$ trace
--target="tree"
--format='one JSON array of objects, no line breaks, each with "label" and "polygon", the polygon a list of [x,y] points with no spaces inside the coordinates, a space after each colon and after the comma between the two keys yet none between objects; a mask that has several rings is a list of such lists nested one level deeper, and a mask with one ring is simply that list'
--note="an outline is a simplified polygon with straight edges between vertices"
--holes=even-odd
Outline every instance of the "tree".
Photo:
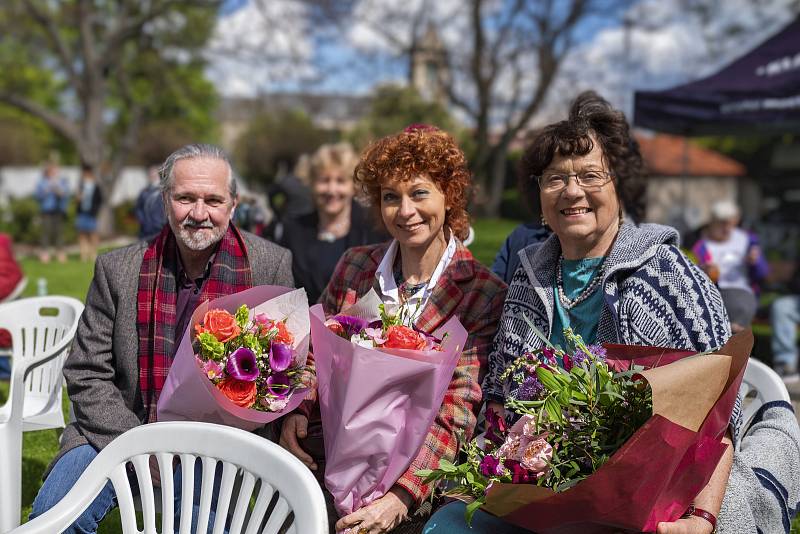
[{"label": "tree", "polygon": [[374,93],[368,113],[348,136],[356,147],[362,147],[372,140],[398,132],[410,124],[417,123],[431,124],[451,133],[455,128],[456,124],[445,107],[435,102],[430,102],[423,99],[414,88],[394,85],[386,85],[377,88]]},{"label": "tree", "polygon": [[431,26],[440,30],[448,69],[440,79],[452,105],[467,118],[473,128],[475,147],[472,163],[477,185],[482,192],[477,198],[476,207],[485,214],[494,216],[498,213],[505,181],[507,155],[512,142],[528,125],[543,105],[563,60],[576,40],[576,32],[587,19],[601,10],[613,13],[620,2],[596,0],[471,0],[453,3],[422,0],[414,2],[388,2],[395,8],[391,17],[387,17],[386,0],[362,0],[355,9],[362,27],[371,29],[374,37],[404,58],[413,50],[423,31]]},{"label": "tree", "polygon": [[281,172],[290,172],[300,155],[311,152],[330,139],[326,133],[316,128],[308,116],[301,111],[285,110],[272,113],[264,112],[254,117],[243,134],[237,140],[234,152],[238,166],[244,176],[252,182],[265,186],[273,183]]},{"label": "tree", "polygon": [[[154,112],[161,95],[178,82],[172,75],[182,67],[200,64],[197,54],[211,31],[219,0],[64,0],[57,2],[42,0],[20,0],[6,5],[0,14],[0,29],[4,37],[0,50],[0,101],[38,118],[73,144],[81,160],[95,169],[107,198],[137,140],[140,127]],[[36,97],[42,79],[52,91],[55,101],[48,102]],[[102,213],[108,221],[109,210]]]}]

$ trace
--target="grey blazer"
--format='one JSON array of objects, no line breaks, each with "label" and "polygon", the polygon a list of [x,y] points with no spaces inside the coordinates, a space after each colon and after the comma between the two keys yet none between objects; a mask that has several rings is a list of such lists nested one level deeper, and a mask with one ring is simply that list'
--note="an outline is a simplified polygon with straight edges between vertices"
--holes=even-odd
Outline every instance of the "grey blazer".
[{"label": "grey blazer", "polygon": [[[88,443],[100,450],[125,431],[141,424],[145,415],[139,387],[138,338],[136,318],[139,271],[147,244],[141,242],[100,255],[96,260],[94,275],[71,349],[63,370],[70,400],[74,409],[75,421],[67,425],[61,437],[60,450],[52,465],[69,449]],[[253,285],[277,285],[294,287],[290,251],[247,232],[242,232],[249,256]]]}]

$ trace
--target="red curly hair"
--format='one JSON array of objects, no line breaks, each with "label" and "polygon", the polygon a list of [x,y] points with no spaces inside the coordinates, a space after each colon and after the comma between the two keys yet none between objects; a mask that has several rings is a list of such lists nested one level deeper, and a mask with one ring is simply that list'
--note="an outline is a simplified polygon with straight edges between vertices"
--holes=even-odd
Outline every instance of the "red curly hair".
[{"label": "red curly hair", "polygon": [[471,190],[471,177],[464,154],[450,135],[434,127],[420,127],[415,125],[399,133],[374,141],[365,149],[355,170],[355,183],[364,193],[377,218],[382,221],[380,216],[381,198],[381,185],[395,180],[406,181],[423,175],[432,180],[443,193],[448,207],[445,217],[445,223],[460,240],[466,239],[469,231],[469,218],[466,207]]}]

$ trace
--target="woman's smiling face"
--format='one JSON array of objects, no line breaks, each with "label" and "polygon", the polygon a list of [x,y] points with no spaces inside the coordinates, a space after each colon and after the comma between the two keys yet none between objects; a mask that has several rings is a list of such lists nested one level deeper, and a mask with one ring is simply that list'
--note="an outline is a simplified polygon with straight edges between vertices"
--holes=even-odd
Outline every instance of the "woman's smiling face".
[{"label": "woman's smiling face", "polygon": [[540,190],[542,212],[547,224],[559,237],[564,255],[569,259],[574,259],[604,255],[613,241],[619,226],[620,206],[613,179],[599,187],[585,189],[578,184],[574,175],[592,171],[610,172],[607,166],[599,143],[594,139],[594,146],[590,152],[582,156],[578,155],[564,156],[557,154],[542,174],[555,173],[569,175],[566,188],[553,192]]},{"label": "woman's smiling face", "polygon": [[425,176],[421,175],[409,180],[394,180],[381,185],[381,200],[380,209],[382,219],[389,233],[403,246],[416,247],[426,247],[438,236],[443,233],[447,204],[444,194],[432,180]]}]

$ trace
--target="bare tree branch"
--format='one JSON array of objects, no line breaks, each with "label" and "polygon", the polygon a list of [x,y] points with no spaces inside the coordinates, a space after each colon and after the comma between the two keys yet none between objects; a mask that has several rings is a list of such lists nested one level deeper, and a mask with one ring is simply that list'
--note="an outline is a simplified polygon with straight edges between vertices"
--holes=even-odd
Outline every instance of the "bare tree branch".
[{"label": "bare tree branch", "polygon": [[4,92],[0,92],[0,101],[4,102],[9,105],[13,106],[39,118],[68,139],[77,143],[80,137],[78,125],[74,122],[59,114],[50,110],[43,106],[24,97],[14,94]]},{"label": "bare tree branch", "polygon": [[82,90],[82,85],[75,69],[75,58],[67,44],[62,37],[52,16],[43,12],[30,0],[24,0],[24,5],[31,18],[44,29],[47,36],[54,48],[58,56],[72,88],[79,92]]}]

